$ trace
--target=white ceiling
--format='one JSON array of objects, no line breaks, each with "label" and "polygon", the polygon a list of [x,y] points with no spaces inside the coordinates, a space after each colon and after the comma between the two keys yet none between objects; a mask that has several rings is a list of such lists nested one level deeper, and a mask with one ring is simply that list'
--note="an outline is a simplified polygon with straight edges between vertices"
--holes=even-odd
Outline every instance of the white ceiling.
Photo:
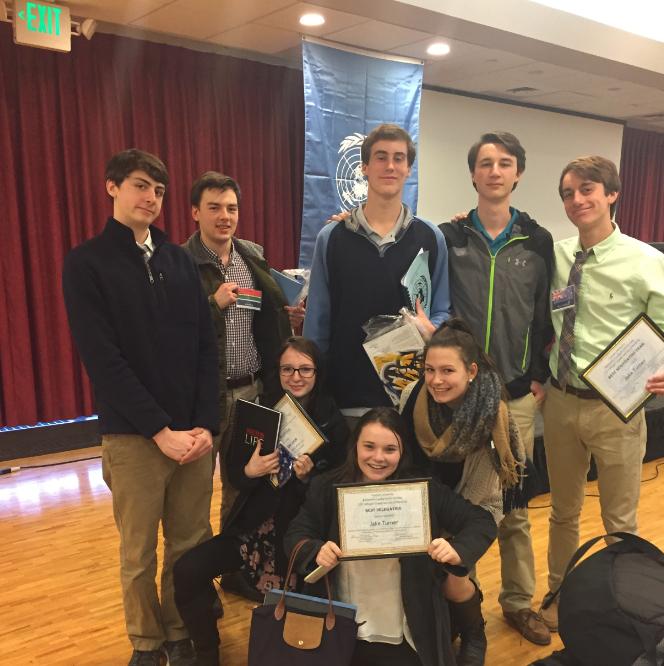
[{"label": "white ceiling", "polygon": [[[528,0],[469,0],[474,13],[486,5],[481,22],[461,18],[453,0],[313,0],[309,3],[281,0],[59,0],[70,7],[73,16],[100,20],[100,30],[219,52],[237,51],[243,56],[300,67],[302,33],[343,44],[422,59],[425,63],[423,80],[427,85],[625,121],[630,125],[664,132],[664,77],[659,50],[649,40],[578,18],[569,31],[569,17],[558,16],[553,10],[528,3],[527,10],[540,21],[536,40],[523,29],[518,33],[494,26],[519,23],[491,13]],[[305,29],[297,21],[305,11],[317,11],[327,18],[323,26]],[[450,44],[451,54],[442,58],[427,57],[426,46],[437,38]],[[592,48],[570,48],[573,39],[584,45],[584,34]],[[649,69],[638,58],[647,55],[658,64]],[[560,20],[560,29],[557,37],[555,22]],[[607,58],[596,54],[606,52]]]}]

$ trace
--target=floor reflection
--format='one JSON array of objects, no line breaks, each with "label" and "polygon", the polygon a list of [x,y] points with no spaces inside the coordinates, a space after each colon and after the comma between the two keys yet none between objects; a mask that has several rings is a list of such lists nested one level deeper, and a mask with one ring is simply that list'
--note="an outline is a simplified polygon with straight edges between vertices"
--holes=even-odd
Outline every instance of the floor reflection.
[{"label": "floor reflection", "polygon": [[0,514],[34,514],[53,507],[74,506],[110,493],[102,478],[101,459],[68,463],[52,467],[22,469],[9,475],[0,477]]}]

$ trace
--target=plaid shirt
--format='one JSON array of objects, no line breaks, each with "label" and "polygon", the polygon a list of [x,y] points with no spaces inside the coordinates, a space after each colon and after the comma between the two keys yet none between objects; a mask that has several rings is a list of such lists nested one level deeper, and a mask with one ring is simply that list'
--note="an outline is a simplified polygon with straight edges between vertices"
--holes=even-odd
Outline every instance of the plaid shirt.
[{"label": "plaid shirt", "polygon": [[[226,348],[227,378],[240,378],[259,371],[261,367],[261,360],[253,336],[253,322],[254,310],[238,308],[234,303],[222,310],[226,326]],[[224,266],[218,255],[201,241],[202,247],[209,255],[219,270],[224,282],[235,282],[241,288],[255,289],[255,284],[251,271],[239,253],[235,252],[232,244],[228,265]]]}]

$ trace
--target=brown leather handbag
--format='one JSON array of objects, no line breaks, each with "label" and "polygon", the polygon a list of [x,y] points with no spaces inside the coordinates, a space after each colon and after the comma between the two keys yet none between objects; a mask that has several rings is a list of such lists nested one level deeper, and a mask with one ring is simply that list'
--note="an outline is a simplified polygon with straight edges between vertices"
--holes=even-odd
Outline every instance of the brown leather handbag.
[{"label": "brown leather handbag", "polygon": [[[321,611],[303,612],[289,607],[289,595],[287,581],[277,604],[259,606],[253,610],[249,640],[248,666],[346,666],[350,664],[355,647],[358,625],[355,620],[335,613],[328,579],[325,575],[325,580],[328,598],[306,597]],[[299,541],[292,552],[285,581],[290,580],[296,556],[307,540]]]}]

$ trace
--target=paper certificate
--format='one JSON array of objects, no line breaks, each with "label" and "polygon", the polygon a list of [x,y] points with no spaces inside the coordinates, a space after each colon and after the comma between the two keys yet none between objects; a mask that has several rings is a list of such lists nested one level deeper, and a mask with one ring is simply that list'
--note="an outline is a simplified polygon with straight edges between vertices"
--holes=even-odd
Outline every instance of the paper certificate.
[{"label": "paper certificate", "polygon": [[325,437],[317,428],[303,409],[287,392],[273,408],[281,414],[281,418],[279,434],[279,444],[288,451],[294,459],[304,454],[310,454],[327,441]]},{"label": "paper certificate", "polygon": [[426,316],[430,318],[432,288],[431,283],[431,277],[429,271],[429,251],[422,248],[416,256],[401,281],[401,283],[405,290],[408,304],[413,311],[416,311],[416,302],[418,298]]},{"label": "paper certificate", "polygon": [[604,401],[624,422],[628,422],[654,395],[645,390],[646,379],[664,368],[664,332],[645,314],[641,314],[629,324],[621,334],[580,374],[580,378],[600,395]]},{"label": "paper certificate", "polygon": [[341,560],[403,556],[426,552],[431,540],[431,530],[428,489],[428,479],[411,480],[364,484],[341,484],[335,487],[337,491]]}]

